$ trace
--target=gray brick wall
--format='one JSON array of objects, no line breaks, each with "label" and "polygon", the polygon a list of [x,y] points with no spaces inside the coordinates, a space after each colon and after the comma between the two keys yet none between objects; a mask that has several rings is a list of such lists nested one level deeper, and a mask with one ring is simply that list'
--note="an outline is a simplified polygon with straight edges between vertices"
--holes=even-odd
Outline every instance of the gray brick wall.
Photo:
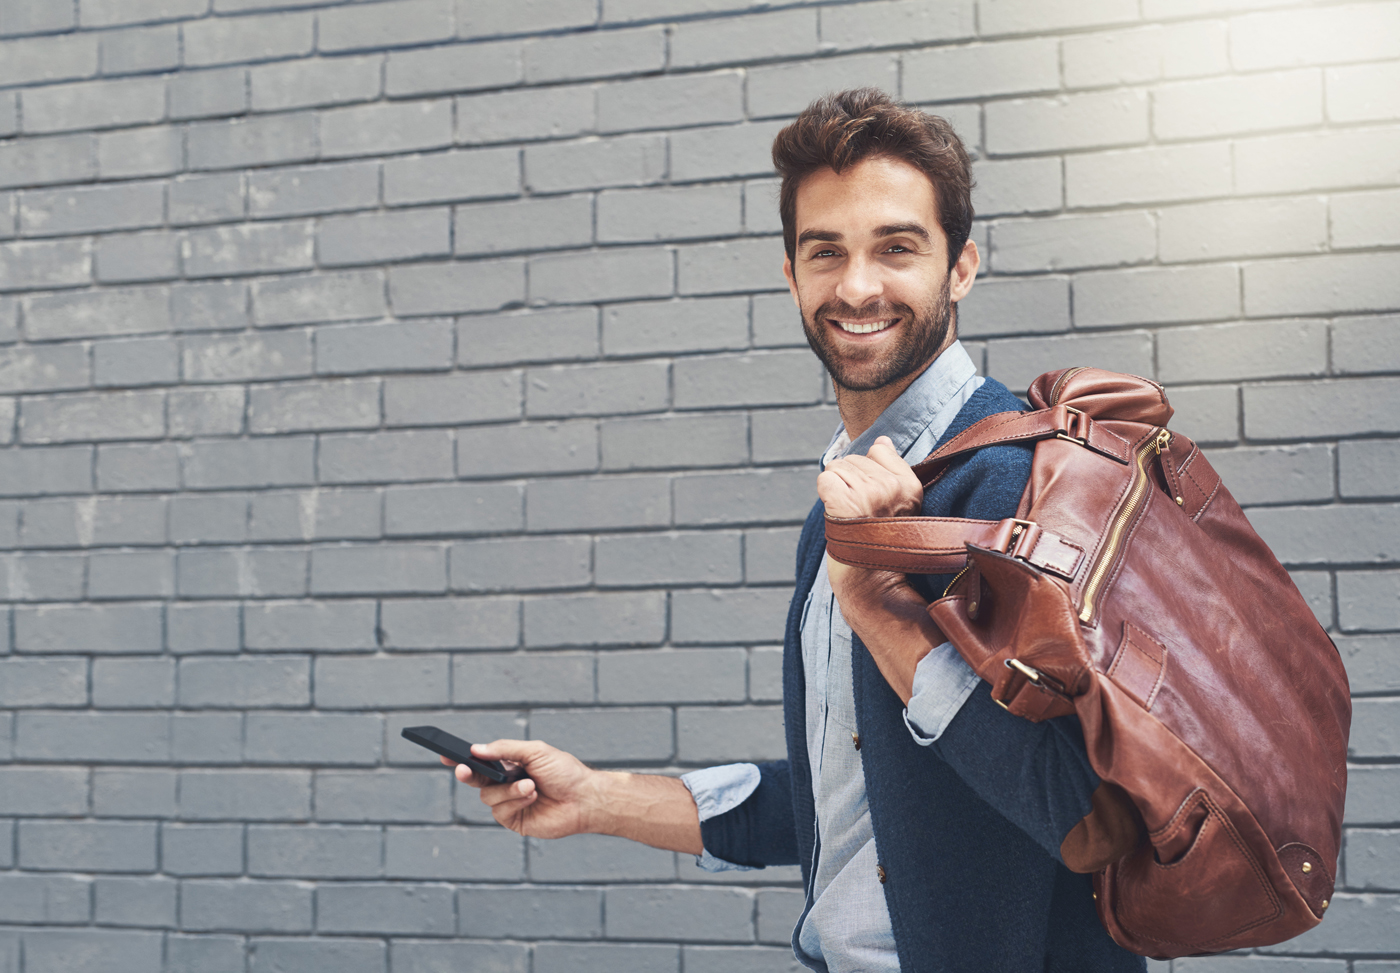
[{"label": "gray brick wall", "polygon": [[975,152],[982,279],[962,309],[962,332],[977,363],[1019,391],[1045,369],[1088,363],[1146,374],[1168,385],[1180,430],[1200,440],[1335,637],[1357,696],[1345,851],[1329,920],[1296,941],[1249,954],[1152,964],[1179,973],[1395,973],[1400,949],[1400,78],[1400,1],[1361,0],[0,0],[0,740],[0,968],[21,973],[788,972],[787,938],[800,905],[796,869],[708,876],[687,857],[601,837],[529,842],[495,826],[472,794],[397,735],[403,725],[434,721],[474,739],[524,735],[562,744],[600,765],[666,772],[781,752],[780,640],[797,528],[814,494],[813,461],[836,422],[831,395],[785,293],[768,145],[785,120],[826,89],[870,82],[949,117]]}]

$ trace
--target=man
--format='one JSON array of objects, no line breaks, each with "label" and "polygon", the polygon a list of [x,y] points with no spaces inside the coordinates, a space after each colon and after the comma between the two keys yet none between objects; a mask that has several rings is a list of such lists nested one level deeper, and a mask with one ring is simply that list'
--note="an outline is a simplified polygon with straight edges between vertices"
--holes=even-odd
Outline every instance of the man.
[{"label": "man", "polygon": [[[497,821],[524,834],[549,838],[584,832],[607,833],[701,856],[706,868],[801,863],[807,904],[792,937],[795,954],[806,967],[837,973],[1141,970],[1144,962],[1113,944],[1096,918],[1089,881],[1063,865],[1060,845],[1086,814],[1097,785],[1074,717],[1034,724],[1001,711],[923,609],[950,581],[849,568],[824,558],[823,516],[916,514],[997,519],[1013,516],[1030,471],[1030,448],[1019,444],[988,448],[956,464],[925,494],[908,465],[985,415],[1024,408],[1001,384],[980,378],[956,338],[956,305],[973,287],[980,259],[971,231],[970,162],[960,142],[944,120],[898,105],[871,88],[818,99],[774,140],[786,253],[783,269],[811,346],[833,377],[842,425],[824,456],[816,504],[798,542],[798,584],[787,622],[783,687],[789,760],[762,765],[738,764],[670,777],[595,771],[542,742],[501,741],[473,748],[475,755],[523,763],[532,779],[480,788]],[[481,786],[462,765],[458,779]]]}]

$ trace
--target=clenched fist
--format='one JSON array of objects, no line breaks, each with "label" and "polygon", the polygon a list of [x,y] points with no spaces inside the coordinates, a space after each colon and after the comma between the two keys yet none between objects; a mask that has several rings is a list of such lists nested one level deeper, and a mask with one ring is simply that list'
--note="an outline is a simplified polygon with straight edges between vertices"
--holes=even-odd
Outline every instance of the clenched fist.
[{"label": "clenched fist", "polygon": [[887,436],[877,438],[866,456],[850,455],[833,461],[818,477],[817,488],[827,515],[835,518],[878,517],[917,515],[922,507],[923,487],[911,468],[898,453]]}]

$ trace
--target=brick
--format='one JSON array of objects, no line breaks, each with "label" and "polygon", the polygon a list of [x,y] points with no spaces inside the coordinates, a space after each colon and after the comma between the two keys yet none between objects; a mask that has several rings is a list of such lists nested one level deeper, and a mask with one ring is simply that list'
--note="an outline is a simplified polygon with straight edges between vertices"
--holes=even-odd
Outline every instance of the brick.
[{"label": "brick", "polygon": [[350,490],[317,489],[303,492],[254,494],[250,507],[249,526],[251,539],[272,540],[327,538],[373,538],[381,535],[380,494],[375,490]]},{"label": "brick", "polygon": [[167,418],[169,435],[185,437],[237,433],[243,431],[246,393],[241,387],[172,390],[168,397]]},{"label": "brick", "polygon": [[11,35],[41,33],[75,27],[75,9],[60,6],[31,9],[25,7],[9,8],[0,14],[0,34]]},{"label": "brick", "polygon": [[1356,318],[1336,323],[1332,327],[1332,357],[1334,370],[1343,375],[1378,371],[1393,371],[1400,367],[1400,349],[1396,349],[1393,340],[1397,319],[1393,316]]},{"label": "brick", "polygon": [[0,146],[0,188],[82,181],[93,178],[96,174],[93,138],[88,133],[11,141]]},{"label": "brick", "polygon": [[250,882],[192,879],[182,882],[180,916],[182,929],[204,931],[255,929],[276,932],[308,932],[312,926],[312,888],[307,885],[289,882]]},{"label": "brick", "polygon": [[225,936],[185,936],[170,934],[166,940],[166,970],[170,973],[242,973],[245,969],[245,945],[243,937]]},{"label": "brick", "polygon": [[536,709],[531,712],[530,730],[531,738],[562,743],[581,759],[590,762],[645,761],[667,761],[673,754],[671,711],[665,707],[621,708],[558,710]]},{"label": "brick", "polygon": [[610,470],[630,470],[742,465],[747,458],[748,425],[743,414],[716,414],[712,415],[675,415],[658,418],[618,419],[601,423],[601,442],[604,468]]},{"label": "brick", "polygon": [[1162,330],[1158,335],[1158,379],[1164,383],[1276,377],[1295,375],[1320,375],[1326,371],[1327,333],[1321,322],[1295,320],[1224,325]]},{"label": "brick", "polygon": [[693,67],[815,55],[818,49],[817,18],[814,11],[798,9],[768,13],[751,13],[742,17],[684,22],[674,27],[671,42],[671,65],[677,67]]},{"label": "brick", "polygon": [[353,657],[320,657],[316,664],[315,702],[318,707],[344,709],[372,707],[378,709],[446,705],[449,697],[448,658],[441,655],[357,658]]},{"label": "brick", "polygon": [[[571,81],[585,78],[608,77],[658,71],[667,64],[665,28],[655,27],[564,35],[527,40],[523,46],[524,79],[531,84],[555,81]],[[673,38],[672,61],[678,63]]]},{"label": "brick", "polygon": [[1199,21],[1174,24],[1155,24],[1147,27],[1116,31],[1103,31],[1067,37],[1062,40],[1065,81],[1071,88],[1148,82],[1156,80],[1228,73],[1228,26],[1222,21]]},{"label": "brick", "polygon": [[164,416],[165,398],[162,392],[105,392],[99,393],[24,399],[20,422],[21,439],[28,443],[48,443],[78,440],[140,439],[161,437],[165,430]]},{"label": "brick", "polygon": [[986,97],[992,95],[1018,94],[1057,90],[1060,85],[1059,44],[1055,38],[1046,37],[1027,40],[976,44],[963,47],[940,47],[930,51],[910,53],[903,58],[903,96],[911,101],[932,102]]},{"label": "brick", "polygon": [[457,254],[483,254],[563,248],[587,245],[593,240],[594,224],[592,196],[574,196],[522,199],[503,202],[481,203],[455,207],[453,221],[455,246]]},{"label": "brick", "polygon": [[[678,131],[671,135],[671,176],[673,180],[682,181],[739,176],[766,176],[772,172],[771,144],[784,122],[743,123]],[[527,169],[531,151],[527,150]]]},{"label": "brick", "polygon": [[[1240,289],[1238,271],[1232,266],[1155,268],[1123,271],[1105,271],[1080,275],[1074,282],[1076,326],[1134,325],[1152,321],[1186,321],[1228,318],[1240,312]],[[1138,365],[1139,370],[1147,370],[1150,366]]]},{"label": "brick", "polygon": [[386,70],[386,93],[391,96],[449,92],[501,87],[516,84],[521,80],[523,71],[521,44],[513,41],[503,43],[441,46],[403,52],[393,51],[388,54]]},{"label": "brick", "polygon": [[172,383],[178,381],[179,365],[178,347],[172,339],[156,338],[100,342],[93,347],[94,384],[101,386],[127,386]]},{"label": "brick", "polygon": [[775,948],[744,946],[685,946],[682,950],[686,969],[692,973],[715,973],[736,968],[736,964],[742,964],[742,968],[757,973],[787,973],[795,968],[790,945],[786,948]]},{"label": "brick", "polygon": [[1395,185],[1400,168],[1400,128],[1382,127],[1298,133],[1242,139],[1235,143],[1235,192],[1253,194],[1295,192],[1336,187],[1350,189],[1374,185]]},{"label": "brick", "polygon": [[1342,506],[1257,508],[1251,511],[1251,522],[1285,565],[1333,562],[1371,563],[1393,561],[1393,533],[1387,533],[1400,516],[1400,507],[1385,504]]},{"label": "brick", "polygon": [[[295,216],[373,207],[379,202],[380,165],[375,162],[352,162],[335,164],[262,170],[248,174],[248,207],[251,215],[269,217]],[[224,176],[209,176],[205,179],[228,178]]]},{"label": "brick", "polygon": [[32,495],[38,493],[61,493],[84,492],[92,490],[92,447],[81,446],[40,449],[11,449],[0,451],[0,495],[9,496]]},{"label": "brick", "polygon": [[759,642],[776,641],[781,632],[791,593],[790,588],[759,588],[755,589],[712,589],[674,592],[672,599],[671,640],[677,644]]},{"label": "brick", "polygon": [[377,876],[381,871],[382,832],[378,828],[254,825],[247,829],[248,874],[257,877],[328,878],[357,878]]},{"label": "brick", "polygon": [[1377,5],[1356,3],[1342,6],[1326,12],[1307,9],[1243,15],[1230,22],[1231,58],[1236,70],[1247,71],[1304,64],[1320,64],[1400,57],[1400,9],[1388,4]]},{"label": "brick", "polygon": [[826,407],[796,409],[765,409],[752,412],[750,420],[750,436],[753,459],[755,463],[771,463],[797,461],[808,462],[819,456],[831,440],[840,420],[834,409]]},{"label": "brick", "polygon": [[724,185],[609,191],[600,194],[598,208],[598,240],[608,242],[623,242],[713,237],[736,234],[741,230],[741,203],[739,186]]},{"label": "brick", "polygon": [[164,872],[178,876],[239,874],[243,871],[244,826],[240,824],[194,825],[163,822],[161,826],[161,867]]},{"label": "brick", "polygon": [[318,463],[321,482],[334,483],[400,481],[449,478],[453,477],[452,444],[447,432],[425,431],[405,431],[362,434],[341,434],[321,436]]},{"label": "brick", "polygon": [[[747,98],[748,116],[754,118],[794,115],[807,106],[818,92],[872,85],[890,92],[898,89],[899,60],[890,54],[860,54],[832,58],[810,59],[772,66],[755,67],[748,70]],[[726,117],[697,118],[696,122],[738,120],[737,114]]]},{"label": "brick", "polygon": [[141,27],[108,32],[100,38],[101,71],[104,75],[133,74],[178,69],[180,62],[180,42],[178,25],[167,25],[154,27]]},{"label": "brick", "polygon": [[304,56],[313,49],[314,19],[309,13],[287,13],[253,17],[209,18],[193,21],[182,26],[185,66],[209,65]]},{"label": "brick", "polygon": [[1136,144],[1147,140],[1148,101],[1143,93],[1129,90],[1066,95],[1051,99],[1031,99],[990,103],[986,107],[987,145],[992,152],[1009,154]]},{"label": "brick", "polygon": [[[1388,310],[1394,305],[1394,299],[1384,275],[1392,273],[1398,262],[1394,253],[1363,253],[1330,255],[1246,264],[1243,274],[1245,311],[1250,316],[1266,316],[1277,313],[1298,314],[1345,311]],[[1316,281],[1327,281],[1326,287],[1317,286]]]},{"label": "brick", "polygon": [[591,563],[592,543],[588,537],[535,537],[501,538],[454,544],[451,549],[451,588],[456,591],[477,592],[499,590],[506,591],[586,586],[592,579]]},{"label": "brick", "polygon": [[[223,770],[184,770],[180,772],[179,790],[180,816],[187,820],[306,820],[310,815],[311,777],[308,771],[227,769]],[[225,928],[242,928],[241,924],[232,922]],[[186,919],[186,928],[197,928]]]},{"label": "brick", "polygon": [[[170,539],[176,543],[192,544],[204,542],[239,542],[247,539],[248,499],[244,494],[189,496],[173,497],[170,504]],[[180,551],[181,558],[198,552]]]},{"label": "brick", "polygon": [[[681,294],[712,294],[772,288],[778,283],[781,264],[781,242],[776,238],[761,238],[692,245],[677,248],[677,291]],[[641,294],[635,296],[662,296]]]},{"label": "brick", "polygon": [[998,272],[1050,271],[1140,263],[1153,260],[1157,253],[1157,226],[1151,214],[1139,211],[1046,219],[1000,221],[992,225],[992,267]]},{"label": "brick", "polygon": [[[1380,894],[1357,895],[1340,893],[1333,895],[1328,913],[1329,923],[1319,925],[1308,933],[1288,942],[1289,948],[1333,953],[1348,952],[1355,954],[1384,954],[1389,952],[1392,928],[1400,908],[1400,896]],[[1263,948],[1268,952],[1278,951],[1279,945]],[[1367,964],[1360,964],[1357,969],[1366,971]],[[1377,973],[1384,973],[1383,965]]]},{"label": "brick", "polygon": [[1335,122],[1352,122],[1390,120],[1400,117],[1400,97],[1396,93],[1400,86],[1400,64],[1392,63],[1357,65],[1328,69],[1325,73],[1326,107],[1328,119]]},{"label": "brick", "polygon": [[1033,277],[1029,278],[992,278],[983,280],[958,307],[959,334],[970,337],[979,337],[1004,333],[1057,332],[1070,328],[1070,288],[1068,279],[1060,277]]},{"label": "brick", "polygon": [[602,86],[597,93],[597,125],[601,132],[708,124],[737,121],[742,118],[743,78],[732,70],[713,73],[652,78],[619,82]]},{"label": "brick", "polygon": [[27,236],[66,235],[95,231],[157,225],[163,221],[164,201],[164,186],[159,183],[124,183],[118,185],[74,188],[22,193],[19,198],[20,233]]},{"label": "brick", "polygon": [[97,878],[94,883],[94,920],[102,925],[172,927],[176,925],[178,883],[170,879],[149,877],[137,878]]},{"label": "brick", "polygon": [[440,99],[435,101],[388,103],[328,109],[320,113],[319,137],[322,156],[326,158],[419,150],[448,146],[453,142],[451,99]]},{"label": "brick", "polygon": [[[0,244],[0,288],[7,290],[35,289],[88,283],[91,276],[91,249],[82,241],[74,240]],[[49,300],[63,299],[68,295],[59,295]]]},{"label": "brick", "polygon": [[520,189],[520,151],[514,148],[470,150],[386,159],[383,164],[384,200],[391,205],[437,202],[515,195]]},{"label": "brick", "polygon": [[319,887],[317,894],[317,927],[319,931],[364,933],[369,932],[411,934],[450,934],[456,928],[452,889],[432,886],[378,886],[341,884]]},{"label": "brick", "polygon": [[674,288],[673,259],[668,251],[651,248],[616,248],[600,251],[543,256],[530,259],[530,299],[551,302],[587,302],[669,296]]},{"label": "brick", "polygon": [[108,821],[21,821],[18,830],[19,865],[25,869],[100,872],[153,871],[156,867],[156,825],[147,823],[123,823]]},{"label": "brick", "polygon": [[210,658],[187,658],[181,660],[179,671],[179,703],[181,707],[299,706],[307,704],[311,698],[309,661],[303,657],[265,658],[247,657],[234,659]]},{"label": "brick", "polygon": [[582,888],[520,888],[482,887],[459,889],[457,893],[461,935],[486,937],[593,939],[602,936],[602,890]]},{"label": "brick", "polygon": [[563,595],[527,599],[524,603],[524,640],[528,647],[578,646],[604,644],[631,645],[659,644],[666,635],[666,593],[658,591]]},{"label": "brick", "polygon": [[1396,598],[1400,593],[1400,576],[1393,572],[1350,571],[1339,574],[1337,580],[1339,610],[1342,628],[1351,631],[1382,630],[1400,627],[1400,612],[1395,609]]},{"label": "brick", "polygon": [[262,973],[280,973],[293,970],[336,970],[345,973],[382,973],[386,970],[387,948],[385,943],[359,940],[339,940],[320,937],[310,940],[280,939],[252,939],[249,946],[249,969]]},{"label": "brick", "polygon": [[477,534],[519,530],[523,525],[522,492],[518,484],[480,485],[451,485],[394,488],[385,493],[385,533],[389,536],[445,534]]},{"label": "brick", "polygon": [[310,112],[193,123],[187,131],[188,164],[191,170],[220,169],[308,160],[316,156],[314,127],[315,119]]},{"label": "brick", "polygon": [[1330,500],[1333,496],[1333,456],[1331,447],[1318,444],[1289,447],[1253,448],[1224,451],[1211,450],[1207,455],[1211,463],[1220,474],[1235,497],[1242,504],[1303,502],[1314,500]]},{"label": "brick", "polygon": [[66,706],[82,706],[87,704],[87,661],[83,659],[5,658],[0,660],[0,705],[7,707]]},{"label": "brick", "polygon": [[114,969],[155,969],[161,964],[163,935],[157,932],[79,930],[46,931],[29,930],[24,934],[24,948],[27,968],[34,973],[92,973]]},{"label": "brick", "polygon": [[109,26],[150,21],[171,20],[198,16],[208,12],[209,0],[115,0],[79,0],[80,19],[84,27]]},{"label": "brick", "polygon": [[321,548],[313,549],[311,560],[311,589],[314,594],[422,593],[444,591],[447,585],[446,553],[443,547],[418,544],[381,544],[369,546]]},{"label": "brick", "polygon": [[273,602],[247,606],[244,611],[245,644],[251,650],[329,650],[342,651],[371,650],[376,647],[374,630],[375,606],[372,601],[339,600],[332,602]]},{"label": "brick", "polygon": [[473,706],[517,703],[524,705],[588,703],[594,699],[593,656],[585,653],[519,654],[493,654],[461,655],[453,660],[453,701],[455,705]]},{"label": "brick", "polygon": [[535,973],[677,973],[680,969],[680,948],[674,945],[586,944],[542,943],[535,947]]},{"label": "brick", "polygon": [[1351,194],[1333,197],[1331,201],[1331,239],[1334,248],[1349,248],[1398,245],[1400,238],[1394,228],[1394,222],[1400,215],[1400,191]]},{"label": "brick", "polygon": [[113,653],[155,653],[161,650],[161,614],[158,605],[52,605],[16,608],[14,615],[15,647],[20,652],[59,653],[88,652]]},{"label": "brick", "polygon": [[614,527],[663,526],[669,525],[671,508],[669,484],[665,477],[634,476],[581,479],[557,479],[534,481],[527,486],[526,511],[527,528],[531,531],[609,528]]},{"label": "brick", "polygon": [[[88,922],[90,917],[91,880],[67,877],[9,874],[0,879],[0,915],[5,922],[71,924]],[[68,930],[55,934],[65,936],[73,931]]]},{"label": "brick", "polygon": [[451,775],[440,765],[428,769],[367,772],[325,771],[318,773],[316,785],[316,816],[318,820],[356,822],[448,822],[451,816]]},{"label": "brick", "polygon": [[1239,389],[1234,386],[1200,386],[1192,387],[1174,386],[1169,391],[1169,397],[1176,410],[1172,423],[1173,429],[1181,432],[1199,444],[1214,443],[1234,443],[1241,438]]},{"label": "brick", "polygon": [[[1353,705],[1353,722],[1348,751],[1351,757],[1386,757],[1400,749],[1400,740],[1396,740],[1396,710],[1400,702],[1392,699],[1357,699]],[[1356,876],[1348,873],[1348,885],[1357,885]],[[1360,577],[1365,576],[1348,573],[1342,576]],[[1351,865],[1351,850],[1348,854],[1348,865]]]},{"label": "brick", "polygon": [[249,763],[277,763],[286,764],[313,763],[319,765],[376,764],[381,756],[383,727],[380,717],[363,715],[323,714],[251,713],[247,715],[243,755]]},{"label": "brick", "polygon": [[192,382],[219,382],[296,377],[310,374],[312,365],[310,335],[304,331],[281,331],[239,335],[193,336],[185,339],[182,356],[182,371],[186,380]]},{"label": "brick", "polygon": [[173,604],[167,608],[167,638],[171,652],[236,652],[240,644],[239,612],[236,605],[191,605]]},{"label": "brick", "polygon": [[109,708],[156,708],[174,706],[174,660],[165,658],[107,658],[93,660],[92,679],[92,698],[94,706]]},{"label": "brick", "polygon": [[281,223],[246,224],[191,230],[188,235],[184,247],[184,264],[186,273],[191,276],[220,276],[284,270],[309,269],[313,263],[314,240],[312,224],[304,221]]},{"label": "brick", "polygon": [[595,126],[594,90],[587,85],[497,92],[457,97],[457,139],[465,143],[485,143],[567,137],[591,131]]},{"label": "brick", "polygon": [[526,413],[532,417],[622,414],[665,409],[669,395],[669,369],[665,362],[610,363],[531,369],[526,380]]},{"label": "brick", "polygon": [[195,71],[183,71],[169,80],[169,111],[171,119],[183,119],[242,114],[248,108],[247,73],[243,67]]},{"label": "brick", "polygon": [[1174,261],[1317,251],[1325,248],[1328,235],[1327,203],[1321,198],[1282,199],[1227,201],[1164,209],[1159,216],[1161,256],[1163,260]]},{"label": "brick", "polygon": [[517,644],[519,636],[519,605],[515,599],[479,598],[418,599],[386,600],[382,603],[381,624],[385,648],[394,649],[432,649],[447,648],[462,649],[507,648]]},{"label": "brick", "polygon": [[500,260],[467,263],[455,262],[431,263],[391,268],[389,278],[391,308],[398,315],[450,314],[473,311],[491,311],[521,303],[525,295],[525,262],[521,260]]},{"label": "brick", "polygon": [[524,876],[524,842],[519,836],[499,828],[390,828],[385,831],[385,874],[390,877],[428,879],[495,881],[521,881]]},{"label": "brick", "polygon": [[[1155,147],[1118,152],[1075,155],[1067,157],[1065,166],[1066,200],[1072,207],[1179,200],[1229,194],[1232,186],[1230,145],[1223,143],[1204,143],[1199,145]],[[1229,234],[1231,227],[1217,222],[1213,228]]]},{"label": "brick", "polygon": [[6,557],[0,564],[10,596],[13,600],[69,600],[81,598],[84,592],[84,558],[77,555],[29,555],[21,557]]},{"label": "brick", "polygon": [[975,33],[975,12],[972,0],[959,0],[953,3],[909,3],[898,0],[881,1],[823,10],[820,23],[822,46],[843,49],[909,44],[966,37]]},{"label": "brick", "polygon": [[1371,440],[1356,442],[1342,442],[1338,448],[1341,495],[1350,498],[1395,496],[1396,484],[1400,482],[1400,440]]},{"label": "brick", "polygon": [[744,533],[744,580],[749,583],[772,582],[782,583],[792,581],[794,576],[794,554],[800,533],[799,528],[780,528],[763,530],[749,530]]},{"label": "brick", "polygon": [[990,344],[988,350],[989,371],[1012,389],[1024,390],[1037,375],[1074,361],[1091,363],[1096,367],[1138,375],[1150,374],[1152,370],[1152,337],[1144,332],[1132,333],[1005,339]]},{"label": "brick", "polygon": [[1396,877],[1400,872],[1400,834],[1393,830],[1352,829],[1348,834],[1345,856],[1348,885],[1364,889],[1393,889],[1396,885]]},{"label": "brick", "polygon": [[171,288],[171,317],[177,330],[190,331],[243,328],[247,323],[247,284],[235,281],[215,281],[176,285]]},{"label": "brick", "polygon": [[[174,444],[100,446],[97,450],[97,483],[101,489],[113,491],[138,491],[154,489],[176,489],[179,484],[179,475],[177,449]],[[89,471],[83,477],[91,477]]]},{"label": "brick", "polygon": [[[242,760],[243,713],[204,712],[196,714],[176,714],[172,720],[172,755],[175,760],[184,763],[219,764],[236,764]],[[237,631],[233,636],[236,643]]]},{"label": "brick", "polygon": [[450,217],[447,209],[429,210],[418,209],[327,218],[321,221],[317,237],[318,256],[325,266],[373,263],[447,255],[452,250]]},{"label": "brick", "polygon": [[165,116],[166,93],[164,81],[159,78],[136,78],[49,86],[28,90],[23,93],[23,127],[28,134],[127,126],[158,121]]},{"label": "brick", "polygon": [[15,756],[21,759],[69,761],[143,763],[169,761],[169,717],[162,713],[47,713],[27,712],[17,715],[16,722]]},{"label": "brick", "polygon": [[1305,70],[1186,82],[1159,87],[1153,94],[1153,130],[1162,139],[1200,138],[1274,129],[1301,127],[1321,123],[1323,113],[1321,71]]},{"label": "brick", "polygon": [[736,532],[682,533],[673,532],[665,534],[635,534],[598,538],[595,560],[595,571],[599,586],[726,583],[741,581],[740,535]]},{"label": "brick", "polygon": [[88,386],[91,380],[89,364],[83,346],[76,344],[26,346],[9,349],[0,364],[0,389],[7,393],[33,391],[45,391]]},{"label": "brick", "polygon": [[508,8],[484,7],[466,0],[458,0],[457,9],[458,35],[464,38],[589,26],[598,21],[598,6],[591,0],[525,0]]},{"label": "brick", "polygon": [[745,696],[747,660],[743,649],[684,649],[676,650],[602,653],[598,661],[598,691],[600,703],[643,703],[676,702],[680,703],[742,701]]},{"label": "brick", "polygon": [[379,4],[366,7],[329,8],[318,16],[317,46],[322,52],[409,45],[449,39],[454,35],[453,0],[400,0],[400,2]]},{"label": "brick", "polygon": [[609,888],[606,894],[606,932],[609,937],[641,940],[675,938],[704,942],[751,941],[753,936],[753,898],[747,891],[737,889],[649,887],[642,886],[629,888]]},{"label": "brick", "polygon": [[184,169],[182,133],[175,126],[153,126],[144,128],[97,133],[97,169],[103,179],[110,179],[174,174]]},{"label": "brick", "polygon": [[816,468],[791,470],[759,470],[728,473],[711,473],[691,475],[677,480],[674,487],[677,525],[711,525],[731,523],[755,523],[803,520],[815,499]]},{"label": "brick", "polygon": [[248,429],[255,434],[320,429],[370,428],[380,425],[380,381],[358,379],[293,383],[250,390],[248,408]]},{"label": "brick", "polygon": [[[41,767],[10,767],[0,767],[0,781],[4,786],[0,791],[0,813],[15,815],[83,815],[88,813],[88,773],[85,769]],[[7,897],[0,895],[0,901]]]},{"label": "brick", "polygon": [[[255,282],[253,286],[253,317],[259,325],[277,325],[372,318],[384,315],[386,307],[384,280],[380,271],[368,270],[280,278]],[[239,343],[250,349],[272,347],[295,349],[286,355],[287,367],[298,369],[284,374],[304,374],[309,371],[309,336],[301,332],[288,332],[275,335],[243,336],[219,339],[206,339],[210,348],[217,342],[228,344]]]},{"label": "brick", "polygon": [[352,374],[366,372],[436,370],[451,368],[453,357],[453,326],[450,320],[422,320],[385,325],[380,323],[319,328],[315,333],[315,351],[316,371],[323,374]]},{"label": "brick", "polygon": [[973,199],[975,210],[980,217],[1029,212],[1058,210],[1063,205],[1062,166],[1058,159],[1028,158],[1004,160],[979,160],[974,167],[976,182]]},{"label": "brick", "polygon": [[98,40],[95,34],[69,34],[0,42],[0,85],[8,86],[89,77],[96,73],[98,66]]},{"label": "brick", "polygon": [[94,769],[92,784],[92,813],[101,817],[156,817],[169,818],[177,815],[177,771],[164,769],[99,769]]}]

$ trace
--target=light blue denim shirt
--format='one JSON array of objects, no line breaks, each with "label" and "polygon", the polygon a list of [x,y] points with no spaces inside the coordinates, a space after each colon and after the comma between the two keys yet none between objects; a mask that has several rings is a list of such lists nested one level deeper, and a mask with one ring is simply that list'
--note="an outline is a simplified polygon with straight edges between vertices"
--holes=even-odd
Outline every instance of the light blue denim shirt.
[{"label": "light blue denim shirt", "polygon": [[[804,911],[792,938],[795,955],[808,968],[829,973],[897,973],[899,967],[888,910],[877,875],[875,850],[860,756],[854,745],[856,727],[852,681],[852,634],[833,595],[824,563],[804,604],[801,641],[806,689],[806,736],[816,812],[817,850],[812,861]],[[822,460],[822,466],[847,453],[864,454],[879,435],[889,436],[899,452],[911,463],[923,459],[982,381],[960,343],[953,344],[853,443],[839,427]],[[948,642],[931,651],[917,666],[905,720],[914,740],[925,746],[938,738],[976,686],[978,678]],[[681,777],[695,797],[702,822],[736,807],[753,792],[760,778],[753,764],[733,764],[692,772]],[[698,860],[701,867],[714,871],[737,867],[706,852]]]}]

